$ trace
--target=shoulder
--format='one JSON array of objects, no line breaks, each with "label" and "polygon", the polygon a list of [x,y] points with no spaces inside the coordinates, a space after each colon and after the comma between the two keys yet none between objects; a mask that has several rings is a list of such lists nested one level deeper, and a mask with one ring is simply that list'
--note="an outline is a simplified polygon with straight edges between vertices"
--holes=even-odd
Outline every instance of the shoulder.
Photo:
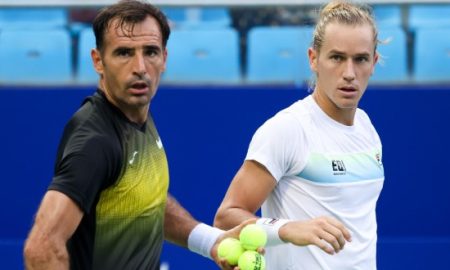
[{"label": "shoulder", "polygon": [[311,112],[309,108],[309,98],[304,98],[306,99],[299,100],[292,104],[288,107],[280,111],[266,122],[271,123],[280,127],[297,127],[305,121],[309,121],[307,119],[311,116]]},{"label": "shoulder", "polygon": [[69,121],[65,127],[63,137],[61,142],[64,146],[66,154],[69,152],[85,151],[89,152],[98,151],[102,153],[112,154],[111,151],[116,152],[121,150],[120,141],[120,127],[117,126],[117,121],[113,119],[114,115],[109,114],[104,111],[103,105],[88,100],[82,106],[73,116]]},{"label": "shoulder", "polygon": [[370,135],[372,139],[378,143],[380,143],[381,142],[378,133],[371,120],[367,113],[363,110],[358,108],[355,115],[355,123],[357,123],[359,131]]},{"label": "shoulder", "polygon": [[274,133],[281,135],[290,133],[290,131],[296,130],[298,127],[298,122],[294,114],[288,108],[279,112],[272,117],[267,120],[259,129],[259,130]]},{"label": "shoulder", "polygon": [[264,124],[259,127],[255,134],[255,137],[259,137],[263,140],[267,140],[283,142],[287,143],[302,138],[304,133],[304,129],[307,125],[309,113],[307,109],[302,103],[302,101],[298,101],[290,106],[280,111],[272,117],[267,120]]},{"label": "shoulder", "polygon": [[370,121],[370,119],[368,115],[363,109],[359,108],[357,108],[356,113],[355,115],[361,119],[365,120],[366,121]]},{"label": "shoulder", "polygon": [[356,112],[355,117],[356,122],[365,127],[369,127],[373,128],[372,122],[370,118],[366,112],[363,109],[357,108]]},{"label": "shoulder", "polygon": [[274,129],[281,133],[295,133],[300,132],[309,126],[311,121],[311,111],[309,107],[309,103],[308,99],[304,99],[298,101],[294,103],[290,106],[284,109],[277,113],[277,114],[267,121],[267,124],[272,125]]}]

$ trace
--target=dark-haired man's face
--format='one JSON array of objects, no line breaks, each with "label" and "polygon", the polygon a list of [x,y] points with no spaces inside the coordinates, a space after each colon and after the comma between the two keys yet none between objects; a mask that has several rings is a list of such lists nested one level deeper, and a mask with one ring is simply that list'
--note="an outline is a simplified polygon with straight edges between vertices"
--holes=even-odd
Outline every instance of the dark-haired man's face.
[{"label": "dark-haired man's face", "polygon": [[101,75],[100,82],[100,86],[103,90],[110,101],[126,114],[139,112],[147,114],[151,99],[156,93],[160,80],[161,75],[164,71],[166,67],[167,52],[162,43],[162,35],[157,20],[149,16],[143,21],[135,25],[132,32],[117,26],[118,20],[112,21],[104,36],[104,47],[101,56],[99,51],[93,51],[93,58],[96,71]]}]

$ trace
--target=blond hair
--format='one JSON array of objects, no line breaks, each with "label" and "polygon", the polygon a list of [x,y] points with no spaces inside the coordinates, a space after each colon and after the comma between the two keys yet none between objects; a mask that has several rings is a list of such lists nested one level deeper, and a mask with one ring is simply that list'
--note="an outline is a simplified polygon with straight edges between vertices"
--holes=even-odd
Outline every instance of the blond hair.
[{"label": "blond hair", "polygon": [[326,27],[331,23],[337,22],[338,23],[350,25],[357,25],[368,24],[371,26],[373,33],[373,39],[376,51],[378,40],[378,32],[372,12],[372,10],[370,6],[363,4],[355,4],[347,1],[338,0],[336,1],[332,1],[322,7],[319,18],[314,31],[312,47],[319,52],[323,44]]}]

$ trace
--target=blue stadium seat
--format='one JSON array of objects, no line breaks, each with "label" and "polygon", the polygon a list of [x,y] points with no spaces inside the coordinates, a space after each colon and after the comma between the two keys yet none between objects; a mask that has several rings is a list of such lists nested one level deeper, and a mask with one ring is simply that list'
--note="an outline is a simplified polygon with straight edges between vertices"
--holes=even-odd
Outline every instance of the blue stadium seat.
[{"label": "blue stadium seat", "polygon": [[431,28],[439,26],[440,27],[450,27],[450,4],[412,4],[409,9],[409,29],[414,31],[420,28]]},{"label": "blue stadium seat", "polygon": [[371,79],[372,82],[382,83],[403,82],[408,81],[408,69],[407,46],[406,35],[403,29],[399,27],[379,27],[379,39],[386,42],[386,44],[379,44],[377,48],[381,56],[377,65],[376,65],[374,73]]},{"label": "blue stadium seat", "polygon": [[418,82],[450,82],[450,27],[446,28],[440,28],[436,29],[426,28],[420,28],[416,31],[414,47],[414,65],[413,70],[414,80]]},{"label": "blue stadium seat", "polygon": [[91,50],[96,47],[94,34],[92,28],[88,27],[80,31],[78,42],[78,47],[76,77],[76,82],[82,84],[96,84],[98,80],[99,76],[94,69],[91,57]]},{"label": "blue stadium seat", "polygon": [[186,12],[186,8],[182,7],[164,7],[166,8],[161,8],[161,10],[166,16],[170,22],[173,27],[177,27],[187,20]]},{"label": "blue stadium seat", "polygon": [[311,79],[312,73],[309,66],[309,62],[307,52],[312,40],[313,28],[309,27],[287,27],[255,27],[249,31],[248,39],[247,62],[247,81],[250,83],[301,83]]},{"label": "blue stadium seat", "polygon": [[168,42],[168,55],[167,70],[162,78],[166,82],[189,82],[212,83],[236,83],[240,81],[239,47],[238,34],[236,30],[228,28],[222,29],[192,29],[174,30]]},{"label": "blue stadium seat", "polygon": [[201,12],[201,20],[202,24],[206,24],[208,28],[209,27],[213,26],[216,27],[226,27],[231,25],[231,17],[227,8],[203,8]]},{"label": "blue stadium seat", "polygon": [[203,28],[201,29],[220,28],[227,27],[231,26],[231,16],[227,8],[219,7],[214,7],[196,8],[192,7],[188,8],[175,7],[173,8],[163,8],[162,10],[166,15],[169,19],[173,28]]},{"label": "blue stadium seat", "polygon": [[70,83],[72,80],[71,42],[69,33],[61,29],[54,29],[52,30],[4,30],[0,32],[0,83],[23,84],[51,84],[55,83],[59,84]]},{"label": "blue stadium seat", "polygon": [[399,5],[375,5],[373,8],[373,13],[375,17],[376,21],[378,27],[398,27],[402,25],[402,13],[401,6]]},{"label": "blue stadium seat", "polygon": [[64,8],[0,8],[0,29],[8,30],[17,29],[28,29],[51,28],[60,28],[68,26],[69,19],[68,18],[68,11]]}]

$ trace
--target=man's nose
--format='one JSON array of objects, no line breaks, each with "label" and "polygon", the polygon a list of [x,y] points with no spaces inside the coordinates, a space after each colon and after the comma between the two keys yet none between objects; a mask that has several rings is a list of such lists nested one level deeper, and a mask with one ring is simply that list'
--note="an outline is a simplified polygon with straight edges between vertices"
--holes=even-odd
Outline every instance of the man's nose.
[{"label": "man's nose", "polygon": [[351,81],[355,79],[356,73],[355,75],[355,70],[354,63],[350,60],[348,61],[347,62],[344,71],[343,76],[346,81]]},{"label": "man's nose", "polygon": [[133,65],[133,72],[139,75],[144,75],[146,72],[145,58],[141,55],[140,54],[136,54],[134,58]]}]

